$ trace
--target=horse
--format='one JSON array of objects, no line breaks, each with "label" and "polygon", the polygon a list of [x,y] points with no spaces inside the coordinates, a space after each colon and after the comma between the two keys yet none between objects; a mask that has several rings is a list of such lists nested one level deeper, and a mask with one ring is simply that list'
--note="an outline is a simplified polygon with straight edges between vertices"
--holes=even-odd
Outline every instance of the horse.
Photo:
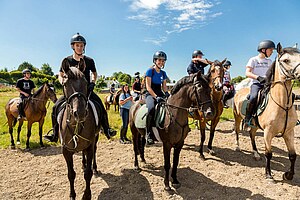
[{"label": "horse", "polygon": [[223,111],[223,103],[222,99],[223,95],[223,87],[224,69],[223,64],[225,63],[226,59],[222,60],[221,62],[217,60],[213,61],[215,62],[208,61],[209,65],[210,63],[210,68],[207,74],[209,81],[209,86],[211,89],[211,97],[213,106],[215,110],[215,114],[213,118],[211,119],[205,118],[202,113],[197,112],[193,113],[191,117],[192,117],[196,120],[199,120],[200,128],[200,149],[199,147],[200,158],[205,161],[205,157],[203,153],[203,147],[205,140],[205,131],[206,125],[210,120],[211,122],[209,127],[210,131],[210,135],[209,139],[208,146],[207,146],[209,154],[214,155],[215,153],[212,148],[212,144],[216,127],[220,119],[220,117]]},{"label": "horse", "polygon": [[[63,71],[65,74],[63,85],[63,89],[66,100],[66,104],[65,109],[60,112],[58,116],[59,126],[60,140],[62,144],[62,152],[67,164],[68,172],[68,177],[70,184],[70,199],[75,199],[76,195],[74,186],[74,182],[76,174],[73,167],[73,154],[76,152],[82,151],[83,158],[82,159],[82,163],[84,171],[84,175],[86,186],[82,199],[91,199],[91,193],[90,184],[93,173],[97,174],[96,155],[96,147],[99,135],[100,127],[100,121],[97,122],[98,118],[94,117],[94,106],[99,107],[95,104],[90,104],[87,88],[87,82],[84,75],[81,71],[85,68],[85,64],[82,58],[79,63],[78,67],[63,66]],[[93,169],[91,168],[93,163]]]},{"label": "horse", "polygon": [[[293,85],[292,80],[300,78],[300,53],[298,49],[294,48],[284,48],[284,50],[279,42],[277,45],[277,57],[268,71],[267,81],[270,86],[268,94],[269,97],[265,109],[256,119],[256,126],[251,127],[250,132],[249,130],[254,156],[257,160],[261,158],[257,150],[255,140],[256,130],[257,132],[259,126],[263,130],[265,147],[265,155],[266,159],[265,174],[267,180],[273,181],[273,178],[271,174],[271,168],[270,163],[272,156],[271,142],[274,137],[283,137],[287,147],[291,165],[289,170],[283,174],[283,179],[287,180],[291,180],[293,179],[296,154],[294,144],[294,130],[297,120],[297,115],[292,100],[292,87]],[[237,145],[236,150],[240,150],[239,143],[240,124],[244,116],[241,111],[243,102],[246,98],[250,91],[249,88],[244,88],[237,92],[234,99],[234,113],[235,123],[236,143]]]},{"label": "horse", "polygon": [[[20,134],[23,123],[26,119],[28,121],[27,128],[27,133],[26,150],[30,149],[29,145],[29,141],[31,134],[31,130],[33,122],[39,122],[39,126],[40,146],[44,147],[42,139],[42,133],[43,129],[44,119],[47,113],[46,104],[50,97],[52,102],[56,102],[57,98],[53,86],[47,83],[44,83],[28,100],[24,106],[24,111],[26,118],[20,119],[17,131],[17,144],[20,144]],[[5,107],[5,111],[8,121],[9,131],[11,139],[11,148],[15,149],[15,145],[13,135],[13,127],[17,124],[18,110],[18,104],[21,98],[15,98],[9,100]]]},{"label": "horse", "polygon": [[[210,95],[211,90],[208,86],[208,82],[204,76],[200,72],[192,76],[188,76],[184,77],[177,82],[173,88],[170,96],[165,103],[170,121],[168,126],[162,127],[158,130],[159,135],[163,143],[164,165],[165,173],[164,180],[165,190],[170,191],[171,189],[169,183],[170,155],[172,147],[174,148],[173,163],[173,167],[171,175],[172,179],[172,185],[175,189],[180,187],[180,183],[177,178],[177,169],[179,161],[179,155],[184,143],[184,140],[190,130],[188,124],[188,114],[189,110],[193,110],[201,112],[204,112],[205,117],[210,118],[212,117],[214,110],[213,111]],[[137,101],[131,106],[130,111],[129,121],[132,134],[133,147],[135,156],[134,165],[134,170],[140,170],[138,162],[138,153],[143,163],[146,162],[144,157],[145,137],[145,128],[137,128],[135,122],[138,110],[142,107],[139,101]]]},{"label": "horse", "polygon": [[105,100],[104,98],[105,102],[104,100],[106,110],[109,110],[111,104],[115,106],[115,112],[118,111],[119,111],[119,98],[122,91],[121,89],[117,91],[116,94],[113,95],[113,102],[110,101],[110,98],[111,94],[105,96]]}]

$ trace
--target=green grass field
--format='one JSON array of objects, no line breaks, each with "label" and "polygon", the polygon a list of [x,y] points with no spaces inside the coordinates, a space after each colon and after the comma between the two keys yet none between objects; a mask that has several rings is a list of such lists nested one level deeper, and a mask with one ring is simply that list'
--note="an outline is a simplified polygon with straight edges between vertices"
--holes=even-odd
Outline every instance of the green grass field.
[{"label": "green grass field", "polygon": [[[10,147],[10,136],[8,130],[7,119],[5,113],[5,105],[11,98],[18,97],[18,92],[0,92],[0,106],[1,110],[0,115],[0,148],[2,149]],[[118,130],[117,136],[114,137],[114,139],[119,139],[119,130],[122,124],[120,116],[118,112],[115,112],[113,106],[109,109],[108,114],[110,125],[113,129]],[[40,147],[39,142],[38,127],[38,123],[34,123],[32,129],[32,134],[30,140],[30,148],[36,148]],[[52,127],[51,121],[51,117],[50,117],[52,109],[53,103],[49,101],[50,103],[47,109],[47,113],[43,129],[43,135],[47,133]],[[21,143],[22,144],[18,147],[24,150],[27,137],[27,121],[23,125],[20,137]],[[225,109],[221,117],[222,121],[230,119],[233,119],[232,109]],[[17,136],[17,129],[18,123],[14,128],[14,137],[15,143]],[[49,143],[44,141],[45,146],[50,145],[59,145],[59,143],[55,144],[53,143]],[[190,126],[193,130],[196,127],[192,123],[192,119],[190,119]],[[106,139],[104,135],[101,135],[100,140],[104,140]],[[129,128],[127,135],[131,138],[131,133]],[[100,94],[101,99],[104,99],[105,94]]]}]

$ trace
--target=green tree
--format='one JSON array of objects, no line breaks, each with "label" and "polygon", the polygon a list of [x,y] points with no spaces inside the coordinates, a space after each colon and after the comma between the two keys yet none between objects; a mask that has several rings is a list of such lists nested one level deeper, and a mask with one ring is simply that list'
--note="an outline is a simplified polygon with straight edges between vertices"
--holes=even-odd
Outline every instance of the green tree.
[{"label": "green tree", "polygon": [[21,71],[25,69],[28,69],[32,71],[38,71],[32,64],[26,61],[23,62],[23,63],[19,65],[18,70],[19,71]]},{"label": "green tree", "polygon": [[5,66],[5,68],[0,70],[0,72],[8,72],[8,70]]},{"label": "green tree", "polygon": [[120,83],[125,82],[128,84],[130,84],[131,78],[132,77],[128,74],[123,73],[119,75],[118,79],[117,79]]},{"label": "green tree", "polygon": [[46,63],[42,65],[41,69],[41,73],[46,74],[52,76],[55,74],[53,73],[52,69],[48,63]]},{"label": "green tree", "polygon": [[101,76],[97,79],[96,84],[96,88],[102,88],[107,87],[107,84],[105,82],[105,76]]},{"label": "green tree", "polygon": [[231,82],[234,83],[238,83],[245,79],[247,77],[237,76],[239,77],[232,78]]}]

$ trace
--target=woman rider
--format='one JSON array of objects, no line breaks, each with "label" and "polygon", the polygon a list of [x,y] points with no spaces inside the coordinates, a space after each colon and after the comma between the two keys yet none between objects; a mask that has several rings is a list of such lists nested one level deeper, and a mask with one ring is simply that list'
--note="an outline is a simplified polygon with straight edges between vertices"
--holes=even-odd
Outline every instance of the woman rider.
[{"label": "woman rider", "polygon": [[154,140],[151,138],[152,134],[152,124],[151,124],[154,113],[155,102],[158,103],[164,101],[163,97],[167,97],[170,95],[167,91],[166,81],[168,77],[167,76],[166,72],[162,70],[164,67],[165,63],[167,59],[167,55],[162,51],[157,51],[153,56],[153,65],[147,70],[145,75],[146,83],[146,87],[147,91],[146,96],[146,105],[148,109],[148,112],[146,122],[146,140],[148,145],[154,144]]}]

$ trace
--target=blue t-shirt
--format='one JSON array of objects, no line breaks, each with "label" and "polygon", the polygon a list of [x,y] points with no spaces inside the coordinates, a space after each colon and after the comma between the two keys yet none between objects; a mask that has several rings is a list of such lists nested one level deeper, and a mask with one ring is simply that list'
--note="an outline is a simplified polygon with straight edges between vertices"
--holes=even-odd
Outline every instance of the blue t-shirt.
[{"label": "blue t-shirt", "polygon": [[[129,110],[132,104],[132,101],[127,101],[125,104],[121,105],[121,108],[124,108]],[[124,100],[129,97],[130,97],[130,94],[126,93],[127,94],[121,93],[120,98],[119,96],[119,100]]]},{"label": "blue t-shirt", "polygon": [[155,69],[153,68],[149,68],[146,72],[145,76],[147,77],[151,77],[151,82],[155,84],[160,84],[160,86],[163,82],[163,81],[167,79],[167,75],[165,71],[161,70],[160,69],[160,73],[157,73]]}]

